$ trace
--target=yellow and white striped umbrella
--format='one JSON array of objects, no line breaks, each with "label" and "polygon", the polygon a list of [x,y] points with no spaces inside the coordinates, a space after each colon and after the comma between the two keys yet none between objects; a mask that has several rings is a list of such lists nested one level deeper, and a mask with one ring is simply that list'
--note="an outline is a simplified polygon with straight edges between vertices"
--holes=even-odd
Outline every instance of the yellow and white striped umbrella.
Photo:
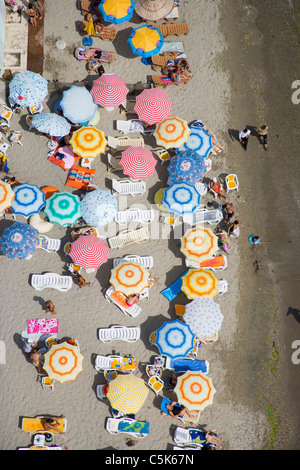
[{"label": "yellow and white striped umbrella", "polygon": [[149,391],[144,381],[131,373],[122,375],[120,373],[116,378],[109,383],[107,395],[112,407],[117,410],[124,414],[132,413],[136,413],[141,407],[145,401],[148,395]]},{"label": "yellow and white striped umbrella", "polygon": [[43,368],[48,374],[50,378],[56,380],[61,383],[69,381],[75,380],[79,373],[83,371],[82,364],[84,358],[77,347],[66,342],[59,344],[53,344],[48,352],[44,356],[44,363]]},{"label": "yellow and white striped umbrella", "polygon": [[119,263],[116,267],[112,269],[111,273],[110,282],[113,286],[116,291],[119,291],[126,295],[134,294],[138,294],[144,289],[148,286],[148,279],[150,274],[147,269],[143,266],[137,263],[127,262],[129,263]]},{"label": "yellow and white striped umbrella", "polygon": [[211,273],[205,270],[199,269],[189,269],[186,275],[182,277],[182,286],[181,290],[185,293],[188,299],[194,299],[200,296],[207,296],[212,298],[219,293],[219,280]]},{"label": "yellow and white striped umbrella", "polygon": [[205,229],[202,227],[195,227],[188,230],[185,234],[181,239],[181,247],[180,251],[185,255],[188,260],[197,262],[198,263],[209,260],[218,250],[218,239],[211,229]]},{"label": "yellow and white striped umbrella", "polygon": [[212,383],[212,379],[204,375],[200,372],[194,372],[188,371],[178,378],[176,386],[174,390],[177,396],[178,402],[185,407],[190,410],[197,410],[202,411],[207,406],[212,404],[214,395],[216,391]]},{"label": "yellow and white striped umbrella", "polygon": [[157,144],[162,146],[165,148],[177,148],[184,144],[188,139],[191,131],[186,120],[181,119],[177,117],[173,118],[170,117],[165,119],[158,124],[154,135],[156,139]]},{"label": "yellow and white striped umbrella", "polygon": [[83,158],[94,158],[105,151],[105,148],[108,143],[103,132],[94,127],[82,127],[77,130],[73,132],[70,142],[73,152]]}]

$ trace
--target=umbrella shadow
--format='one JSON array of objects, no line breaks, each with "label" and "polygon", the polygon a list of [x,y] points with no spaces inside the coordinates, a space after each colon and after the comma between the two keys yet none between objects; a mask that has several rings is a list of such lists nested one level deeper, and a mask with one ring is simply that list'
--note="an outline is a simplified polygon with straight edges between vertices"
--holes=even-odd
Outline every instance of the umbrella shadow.
[{"label": "umbrella shadow", "polygon": [[130,46],[127,42],[130,36],[132,29],[133,28],[125,28],[117,33],[116,37],[114,41],[114,46],[117,54],[128,59],[133,59],[137,57],[132,51]]},{"label": "umbrella shadow", "polygon": [[287,312],[285,316],[292,315],[298,323],[300,323],[300,310],[296,308],[290,307],[289,307]]},{"label": "umbrella shadow", "polygon": [[149,338],[151,334],[152,333],[161,327],[165,321],[170,321],[170,319],[165,316],[161,314],[153,316],[147,318],[141,325],[141,332],[140,339],[143,341],[145,348],[151,351],[153,350],[154,355],[160,355],[158,348],[149,341]]},{"label": "umbrella shadow", "polygon": [[103,263],[97,270],[97,272],[95,278],[99,283],[101,287],[101,291],[104,295],[105,292],[109,286],[109,280],[111,275],[111,271],[113,267],[113,260],[108,258],[107,262]]}]

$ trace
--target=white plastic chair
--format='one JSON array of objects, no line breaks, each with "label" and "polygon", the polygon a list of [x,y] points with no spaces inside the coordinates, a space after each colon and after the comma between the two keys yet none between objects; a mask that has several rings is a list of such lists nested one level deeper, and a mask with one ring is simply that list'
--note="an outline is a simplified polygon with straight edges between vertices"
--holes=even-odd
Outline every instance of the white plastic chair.
[{"label": "white plastic chair", "polygon": [[110,249],[116,248],[120,248],[119,249],[123,248],[128,245],[134,243],[139,243],[150,240],[150,234],[147,227],[142,227],[134,230],[132,229],[128,229],[121,232],[116,236],[107,239]]},{"label": "white plastic chair", "polygon": [[183,214],[182,218],[184,223],[186,223],[190,225],[195,225],[199,223],[217,224],[220,223],[223,218],[223,214],[221,210],[217,209],[215,209],[209,210],[204,207],[199,207],[191,214]]},{"label": "white plastic chair", "polygon": [[98,330],[98,339],[104,343],[108,343],[116,340],[120,340],[128,342],[136,342],[140,337],[140,327],[129,327],[118,325],[107,328],[102,328]]},{"label": "white plastic chair", "polygon": [[65,276],[54,273],[46,273],[44,274],[33,274],[31,280],[31,286],[36,290],[42,290],[46,288],[52,288],[60,291],[65,292],[72,288],[73,281],[71,276]]},{"label": "white plastic chair", "polygon": [[46,376],[42,376],[41,380],[41,384],[43,388],[51,388],[49,389],[54,390],[54,386],[55,380],[50,378],[51,377]]},{"label": "white plastic chair", "polygon": [[226,190],[228,194],[229,190],[236,190],[238,191],[239,186],[239,182],[236,174],[230,174],[225,177],[225,180]]},{"label": "white plastic chair", "polygon": [[146,185],[145,181],[132,182],[132,181],[127,179],[125,180],[118,180],[114,178],[112,180],[112,192],[113,194],[122,195],[132,195],[132,196],[144,194],[146,191]]},{"label": "white plastic chair", "polygon": [[48,253],[52,253],[57,252],[60,248],[61,244],[61,240],[59,239],[50,238],[44,235],[39,235],[39,243],[38,248],[42,249],[48,252]]},{"label": "white plastic chair", "polygon": [[152,256],[147,256],[131,255],[127,255],[122,258],[114,258],[113,261],[113,267],[117,266],[119,263],[123,263],[132,262],[143,265],[146,269],[152,269],[153,265],[154,265],[154,261]]},{"label": "white plastic chair", "polygon": [[140,306],[136,303],[132,305],[127,307],[125,304],[126,303],[122,304],[115,299],[112,295],[115,291],[112,285],[106,290],[105,294],[105,297],[107,301],[111,302],[117,306],[122,312],[130,316],[131,317],[136,317],[140,314],[142,310]]},{"label": "white plastic chair", "polygon": [[22,146],[23,146],[22,142],[21,141],[23,137],[23,135],[22,131],[11,131],[11,133],[8,139],[11,144],[17,143]]},{"label": "white plastic chair", "polygon": [[204,163],[206,168],[206,173],[210,171],[212,168],[212,161],[211,159],[207,157],[207,158],[204,159]]},{"label": "white plastic chair", "polygon": [[5,105],[0,105],[0,114],[1,118],[5,119],[9,125],[9,122],[13,114],[13,113],[12,109]]},{"label": "white plastic chair", "polygon": [[151,223],[154,219],[154,212],[151,208],[151,210],[143,210],[136,208],[130,208],[124,211],[118,211],[115,217],[115,221],[120,225],[126,225],[130,222],[139,222],[143,224],[147,224]]},{"label": "white plastic chair", "polygon": [[223,279],[222,279],[220,280],[219,281],[219,294],[225,294],[228,290],[228,281]]},{"label": "white plastic chair", "polygon": [[35,127],[32,125],[32,116],[27,115],[26,118],[26,122],[29,128],[30,131],[31,129]]}]

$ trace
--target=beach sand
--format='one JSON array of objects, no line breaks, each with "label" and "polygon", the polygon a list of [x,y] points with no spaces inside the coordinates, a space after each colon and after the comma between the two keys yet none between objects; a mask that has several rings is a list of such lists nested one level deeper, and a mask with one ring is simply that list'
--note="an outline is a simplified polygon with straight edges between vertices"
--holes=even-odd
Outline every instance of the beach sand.
[{"label": "beach sand", "polygon": [[[180,20],[189,22],[190,33],[182,38],[194,76],[186,86],[170,87],[166,90],[173,103],[172,114],[187,120],[202,119],[224,146],[223,154],[213,158],[209,178],[227,173],[237,173],[241,190],[229,194],[242,224],[241,236],[231,242],[228,269],[216,275],[229,281],[228,293],[214,299],[220,303],[224,318],[218,341],[211,345],[202,345],[197,356],[210,362],[209,374],[217,391],[212,404],[201,413],[200,424],[217,429],[227,450],[254,449],[298,449],[299,424],[296,395],[296,386],[300,376],[297,367],[291,363],[291,343],[297,333],[295,319],[292,315],[286,316],[289,307],[299,308],[299,297],[297,265],[299,222],[295,216],[299,202],[297,157],[296,153],[298,108],[290,101],[292,81],[299,78],[299,50],[297,34],[287,2],[252,2],[246,8],[242,1],[192,0],[180,6]],[[69,259],[61,252],[52,255],[40,250],[28,262],[1,257],[1,278],[2,282],[0,339],[6,343],[6,365],[0,365],[2,403],[0,449],[13,449],[30,444],[30,439],[20,428],[21,417],[45,414],[68,417],[67,435],[54,439],[71,450],[126,449],[124,435],[112,436],[105,429],[106,418],[111,416],[108,402],[96,399],[96,385],[104,382],[103,376],[94,370],[94,354],[129,353],[138,358],[140,375],[146,379],[144,366],[159,352],[149,343],[148,336],[166,320],[175,320],[174,305],[188,302],[183,292],[170,303],[159,292],[186,270],[178,238],[162,239],[160,234],[153,228],[150,241],[121,250],[110,250],[108,262],[95,273],[83,276],[94,284],[91,289],[77,290],[76,285],[66,294],[54,290],[34,291],[30,285],[30,274],[50,271],[62,274]],[[21,335],[29,318],[44,317],[46,299],[53,300],[60,321],[59,338],[70,337],[78,339],[84,358],[84,369],[74,382],[55,384],[55,391],[45,390],[36,381],[36,369],[23,357]],[[64,82],[87,79],[89,84],[96,75],[88,77],[84,64],[74,59],[73,50],[81,44],[77,23],[83,18],[72,0],[52,0],[46,3],[44,31],[44,53],[43,76],[50,81],[54,79]],[[154,256],[153,274],[160,278],[161,286],[152,286],[149,300],[141,300],[142,313],[135,319],[127,317],[116,307],[105,300],[103,293],[109,282],[112,259],[130,253]],[[13,117],[11,128],[24,128],[23,148],[15,145],[8,154],[11,173],[21,181],[41,185],[50,184],[64,191],[67,173],[47,161],[46,138],[27,131],[24,115]],[[141,22],[135,15],[132,21],[118,27],[118,35],[113,43],[94,38],[94,45],[118,53],[115,62],[104,66],[106,73],[116,73],[128,83],[144,82],[153,72],[132,54],[126,42],[132,28]],[[182,425],[181,421],[160,415],[160,398],[150,390],[146,402],[137,414],[137,419],[150,421],[150,434],[132,449],[164,450],[172,448],[174,427]],[[141,339],[135,343],[116,342],[104,345],[97,338],[97,329],[115,324],[141,326]],[[252,131],[247,154],[240,146],[235,134],[245,126],[260,126],[264,121],[270,126],[270,151],[265,153]],[[151,206],[156,190],[166,185],[167,167],[157,163],[157,173],[146,179],[147,191],[141,198],[128,198],[128,205]],[[111,175],[106,172],[105,157],[100,157],[92,165],[96,170],[95,183],[101,188],[111,189]],[[113,120],[122,119],[118,111],[100,110],[101,119],[97,126],[108,135],[119,135],[113,128]],[[62,247],[70,238],[71,228],[54,227],[47,235],[62,239]],[[250,233],[259,233],[268,244],[252,248],[247,241]],[[50,110],[57,97],[49,96],[43,105]],[[145,137],[146,148],[156,147],[153,137]],[[63,51],[54,47],[57,40],[65,41],[67,46]],[[1,219],[1,233],[10,222]],[[174,394],[164,390],[164,396],[176,399]],[[254,263],[258,259],[261,268],[256,272]],[[202,202],[213,201],[208,194]]]}]

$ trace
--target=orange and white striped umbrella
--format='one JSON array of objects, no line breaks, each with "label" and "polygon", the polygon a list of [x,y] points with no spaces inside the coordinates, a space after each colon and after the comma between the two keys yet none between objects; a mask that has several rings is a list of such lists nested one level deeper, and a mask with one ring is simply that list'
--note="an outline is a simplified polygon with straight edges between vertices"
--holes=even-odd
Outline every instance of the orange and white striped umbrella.
[{"label": "orange and white striped umbrella", "polygon": [[44,358],[44,362],[43,369],[46,371],[50,378],[62,383],[69,381],[75,380],[79,373],[83,371],[82,364],[84,358],[77,347],[66,342],[59,344],[53,344],[48,352],[45,353]]},{"label": "orange and white striped umbrella", "polygon": [[113,380],[109,383],[107,397],[109,400],[112,407],[125,414],[138,412],[148,396],[149,390],[145,384],[144,380],[131,373],[127,374],[120,374]]},{"label": "orange and white striped umbrella", "polygon": [[158,124],[156,130],[153,135],[155,136],[157,144],[162,146],[165,148],[177,148],[184,144],[188,139],[191,131],[186,120],[183,120],[177,117],[173,118],[167,118]]},{"label": "orange and white striped umbrella", "polygon": [[121,153],[122,156],[119,162],[123,169],[124,173],[134,179],[145,179],[149,176],[155,172],[155,166],[157,162],[153,155],[151,151],[146,149],[142,147],[135,147],[131,146]]},{"label": "orange and white striped umbrella", "polygon": [[15,197],[15,193],[12,188],[9,184],[1,180],[0,185],[0,213],[2,212],[9,207],[10,207]]},{"label": "orange and white striped umbrella", "polygon": [[196,228],[189,229],[181,239],[181,247],[180,251],[185,255],[188,260],[197,262],[198,263],[208,260],[218,251],[218,239],[211,229],[205,229],[201,227],[194,227]]},{"label": "orange and white striped umbrella", "polygon": [[116,267],[112,269],[111,273],[110,282],[113,286],[116,291],[119,291],[126,295],[138,294],[144,289],[148,286],[148,279],[150,274],[147,269],[143,266],[137,263],[130,263],[119,263]]},{"label": "orange and white striped umbrella", "polygon": [[199,269],[189,269],[186,275],[182,276],[182,286],[181,290],[185,293],[188,299],[194,299],[200,296],[207,296],[212,298],[219,293],[219,280],[215,278],[213,274],[205,270]]},{"label": "orange and white striped umbrella", "polygon": [[73,132],[70,142],[73,152],[83,158],[94,158],[105,151],[105,148],[108,143],[103,132],[94,127],[82,127],[77,130]]},{"label": "orange and white striped umbrella", "polygon": [[188,371],[178,378],[176,386],[174,390],[177,396],[178,402],[185,407],[190,410],[196,410],[201,411],[205,409],[205,407],[212,404],[214,395],[216,391],[212,383],[212,379],[204,375],[200,372],[194,372]]}]

